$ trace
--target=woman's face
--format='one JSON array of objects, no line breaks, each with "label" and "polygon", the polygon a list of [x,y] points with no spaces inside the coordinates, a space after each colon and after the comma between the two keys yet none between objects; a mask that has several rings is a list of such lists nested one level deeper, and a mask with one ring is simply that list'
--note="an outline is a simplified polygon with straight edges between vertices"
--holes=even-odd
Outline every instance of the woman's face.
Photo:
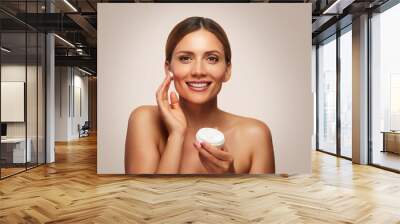
[{"label": "woman's face", "polygon": [[216,97],[220,90],[223,82],[229,81],[230,76],[231,66],[226,63],[223,45],[214,34],[204,29],[201,29],[188,34],[178,43],[173,51],[170,64],[166,63],[166,69],[169,69],[173,74],[174,84],[179,96],[193,103],[202,104]]}]

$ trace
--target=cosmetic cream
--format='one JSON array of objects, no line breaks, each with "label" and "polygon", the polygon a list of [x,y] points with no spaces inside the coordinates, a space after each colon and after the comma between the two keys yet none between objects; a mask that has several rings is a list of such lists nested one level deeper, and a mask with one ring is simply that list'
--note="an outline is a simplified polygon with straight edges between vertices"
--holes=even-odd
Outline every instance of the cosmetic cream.
[{"label": "cosmetic cream", "polygon": [[222,148],[225,142],[224,134],[220,131],[216,129],[212,128],[202,128],[198,130],[196,134],[196,140],[201,143],[202,142],[206,142],[213,146],[218,148]]}]

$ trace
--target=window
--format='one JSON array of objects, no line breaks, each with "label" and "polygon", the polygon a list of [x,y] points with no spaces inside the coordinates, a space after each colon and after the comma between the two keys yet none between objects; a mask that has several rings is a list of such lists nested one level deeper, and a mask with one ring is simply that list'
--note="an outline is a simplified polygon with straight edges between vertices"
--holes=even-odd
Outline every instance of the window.
[{"label": "window", "polygon": [[336,154],[336,40],[334,36],[324,43],[319,45],[318,50],[318,113],[318,149]]},{"label": "window", "polygon": [[345,157],[352,158],[352,38],[351,25],[342,32],[340,39],[340,123],[340,154]]},{"label": "window", "polygon": [[[9,22],[3,24],[0,30],[0,44],[1,48],[0,67],[0,89],[2,94],[1,99],[0,110],[1,114],[12,115],[21,114],[22,116],[8,118],[4,115],[1,119],[2,133],[2,142],[0,145],[0,178],[4,178],[11,175],[18,173],[45,163],[45,60],[46,56],[45,47],[45,34],[34,28],[27,26],[22,22],[14,21],[16,19],[0,11],[0,17],[5,21]],[[43,1],[20,1],[16,9],[21,16],[25,13],[44,13],[41,7],[45,2]],[[13,107],[14,111],[7,106],[6,101],[11,99],[19,99],[22,103],[17,107]],[[5,2],[1,1],[0,6],[5,6],[16,5],[11,2]],[[6,94],[10,97],[5,100]]]},{"label": "window", "polygon": [[373,164],[397,170],[400,170],[400,76],[400,65],[399,61],[400,43],[400,34],[398,31],[398,25],[400,22],[400,6],[399,4],[381,13],[373,15],[371,19],[371,38],[372,42],[371,57],[372,61],[371,66],[371,109],[370,114],[371,118],[371,136],[372,144],[371,159]]}]

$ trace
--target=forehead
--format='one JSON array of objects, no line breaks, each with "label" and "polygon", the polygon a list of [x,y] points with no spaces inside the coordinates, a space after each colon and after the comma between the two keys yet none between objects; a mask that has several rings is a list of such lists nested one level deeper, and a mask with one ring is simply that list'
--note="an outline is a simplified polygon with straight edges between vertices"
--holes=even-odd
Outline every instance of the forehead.
[{"label": "forehead", "polygon": [[201,30],[198,30],[188,34],[181,39],[178,43],[175,49],[175,51],[194,51],[192,52],[201,51],[211,51],[215,50],[219,51],[223,54],[223,46],[222,44],[216,36],[212,33],[204,29],[199,29]]}]

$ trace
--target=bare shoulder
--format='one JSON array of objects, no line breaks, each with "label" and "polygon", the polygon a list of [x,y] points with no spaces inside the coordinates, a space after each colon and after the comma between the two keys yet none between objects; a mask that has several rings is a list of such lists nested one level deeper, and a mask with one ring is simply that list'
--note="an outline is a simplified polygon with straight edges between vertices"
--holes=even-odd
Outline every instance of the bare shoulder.
[{"label": "bare shoulder", "polygon": [[160,116],[159,111],[157,106],[149,105],[143,105],[134,109],[131,113],[129,119],[129,126],[135,126],[141,129],[141,131],[148,133],[146,134],[151,134],[155,137],[160,137],[161,131],[163,129],[162,125],[162,121]]},{"label": "bare shoulder", "polygon": [[235,115],[232,119],[235,132],[235,139],[240,139],[240,142],[236,143],[240,144],[242,149],[245,149],[242,151],[251,157],[250,161],[249,173],[258,174],[275,173],[274,150],[272,141],[272,137],[270,129],[267,124],[262,121],[253,118],[237,116]]},{"label": "bare shoulder", "polygon": [[254,155],[261,153],[273,153],[273,149],[272,136],[269,126],[264,122],[260,120],[253,118],[236,115],[227,113],[227,115],[229,120],[231,120],[231,126],[234,131],[234,135],[236,139],[240,139],[241,142],[245,142],[246,144],[244,147],[248,149],[250,153]]},{"label": "bare shoulder", "polygon": [[231,120],[235,121],[233,122],[232,122],[235,129],[241,137],[246,139],[247,140],[255,140],[259,141],[265,139],[267,139],[271,137],[271,133],[270,129],[266,123],[260,120],[253,118],[236,115],[232,114],[228,114]]},{"label": "bare shoulder", "polygon": [[141,106],[134,109],[130,114],[126,136],[125,145],[125,172],[130,174],[145,173],[153,173],[156,171],[160,153],[159,152],[159,147],[161,136],[160,124],[159,120],[158,109],[156,106]]},{"label": "bare shoulder", "polygon": [[148,121],[151,120],[156,120],[158,117],[158,110],[157,106],[147,105],[143,105],[136,108],[131,112],[129,120],[132,121],[136,119],[140,119],[138,120],[144,119]]}]

